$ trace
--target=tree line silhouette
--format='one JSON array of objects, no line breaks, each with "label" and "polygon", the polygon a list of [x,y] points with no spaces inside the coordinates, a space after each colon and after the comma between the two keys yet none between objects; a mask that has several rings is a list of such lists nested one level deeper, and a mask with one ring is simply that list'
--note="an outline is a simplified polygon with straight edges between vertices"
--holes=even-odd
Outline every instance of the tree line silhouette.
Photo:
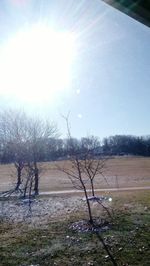
[{"label": "tree line silhouette", "polygon": [[[20,117],[15,120],[11,122],[11,126],[6,123],[7,125],[2,124],[2,120],[0,123],[0,163],[4,164],[9,163],[13,163],[17,161],[20,157],[24,160],[28,160],[32,161],[41,162],[64,160],[68,159],[71,153],[70,148],[70,138],[60,138],[57,133],[58,132],[56,128],[53,124],[49,124],[45,121],[31,119],[30,123],[27,121],[28,126],[30,125],[30,129],[28,128],[28,134],[27,131],[27,126],[24,121],[23,114],[20,114]],[[150,136],[117,135],[113,136],[105,137],[102,141],[97,137],[93,136],[83,137],[79,139],[71,137],[71,140],[75,150],[76,148],[81,155],[83,153],[85,148],[88,147],[93,139],[97,142],[96,143],[93,154],[96,156],[123,156],[127,155],[140,156],[150,156]],[[6,128],[10,126],[10,133]]]}]

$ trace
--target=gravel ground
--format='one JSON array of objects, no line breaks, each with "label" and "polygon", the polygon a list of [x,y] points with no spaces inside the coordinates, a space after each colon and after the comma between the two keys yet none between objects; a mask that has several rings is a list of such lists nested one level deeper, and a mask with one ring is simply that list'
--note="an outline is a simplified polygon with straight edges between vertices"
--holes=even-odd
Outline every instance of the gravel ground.
[{"label": "gravel ground", "polygon": [[86,207],[85,203],[82,199],[81,197],[73,196],[71,197],[52,197],[35,199],[32,203],[31,206],[31,212],[29,209],[29,204],[27,200],[22,200],[16,199],[18,200],[12,199],[14,200],[3,201],[1,198],[0,205],[0,219],[1,219],[13,222],[24,222],[30,225],[35,226],[39,226],[47,223],[49,219],[62,218],[62,219],[71,214],[72,213],[77,212],[82,206],[82,210],[86,209]]}]

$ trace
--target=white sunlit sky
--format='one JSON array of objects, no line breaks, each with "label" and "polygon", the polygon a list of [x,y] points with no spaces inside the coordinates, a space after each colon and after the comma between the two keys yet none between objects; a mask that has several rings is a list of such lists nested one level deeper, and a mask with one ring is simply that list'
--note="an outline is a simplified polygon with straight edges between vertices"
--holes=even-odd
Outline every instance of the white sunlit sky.
[{"label": "white sunlit sky", "polygon": [[44,0],[0,0],[0,103],[1,109],[10,108],[17,108],[25,110],[30,114],[45,116],[51,120],[56,121],[64,137],[66,133],[66,127],[62,116],[70,112],[71,131],[73,136],[78,137],[89,135],[95,135],[101,138],[112,135],[119,134],[146,135],[150,134],[150,29],[142,24],[99,0]]}]

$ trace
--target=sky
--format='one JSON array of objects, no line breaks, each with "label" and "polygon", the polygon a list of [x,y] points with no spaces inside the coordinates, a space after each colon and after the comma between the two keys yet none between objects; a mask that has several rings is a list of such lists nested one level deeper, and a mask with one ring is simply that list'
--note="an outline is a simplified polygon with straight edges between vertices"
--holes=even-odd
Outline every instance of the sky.
[{"label": "sky", "polygon": [[71,133],[75,137],[94,135],[101,138],[112,135],[120,134],[143,135],[150,135],[150,129],[149,115],[150,107],[150,28],[149,28],[99,0],[59,0],[55,1],[29,0],[0,0],[0,103],[1,109],[8,108],[17,108],[25,110],[30,114],[45,117],[56,122],[63,137],[66,135],[66,126],[62,115],[66,116],[70,112]]}]

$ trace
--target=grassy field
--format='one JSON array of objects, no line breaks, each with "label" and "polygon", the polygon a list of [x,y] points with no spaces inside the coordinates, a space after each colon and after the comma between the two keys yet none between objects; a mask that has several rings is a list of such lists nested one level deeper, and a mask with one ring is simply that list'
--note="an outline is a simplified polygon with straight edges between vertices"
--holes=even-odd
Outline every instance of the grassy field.
[{"label": "grassy field", "polygon": [[[69,227],[75,222],[86,218],[86,213],[81,209],[65,217],[60,217],[53,219],[49,218],[48,222],[42,226],[37,227],[29,226],[25,223],[21,222],[17,223],[13,223],[1,220],[0,225],[0,241],[1,245],[0,250],[0,266],[21,266],[36,265],[40,266],[57,265],[61,266],[74,265],[82,265],[84,266],[93,265],[97,266],[102,265],[112,265],[102,245],[94,233],[83,233],[75,232]],[[141,191],[139,192],[127,192],[113,193],[113,199],[114,219],[110,223],[110,229],[102,233],[105,242],[114,256],[119,266],[148,266],[150,259],[150,204],[150,195],[148,191]],[[101,213],[101,217],[107,219],[105,213]],[[96,209],[95,211],[95,217],[97,214]]]},{"label": "grassy field", "polygon": [[[146,186],[150,186],[150,158],[134,157],[121,157],[119,158],[115,158],[111,159],[106,162],[106,166],[104,170],[104,174],[107,178],[109,185],[108,186],[103,178],[99,176],[97,180],[96,188],[107,188],[111,187],[112,188],[119,186],[119,187]],[[60,166],[66,165],[69,169],[70,165],[69,161],[61,161],[63,162],[41,163],[40,165],[41,169],[40,188],[41,191],[50,191],[61,190],[72,189],[72,185],[70,181],[65,174],[61,172],[53,169],[57,163]],[[5,190],[12,186],[15,181],[15,170],[14,166],[10,164],[11,165],[0,165],[0,191]]]}]

